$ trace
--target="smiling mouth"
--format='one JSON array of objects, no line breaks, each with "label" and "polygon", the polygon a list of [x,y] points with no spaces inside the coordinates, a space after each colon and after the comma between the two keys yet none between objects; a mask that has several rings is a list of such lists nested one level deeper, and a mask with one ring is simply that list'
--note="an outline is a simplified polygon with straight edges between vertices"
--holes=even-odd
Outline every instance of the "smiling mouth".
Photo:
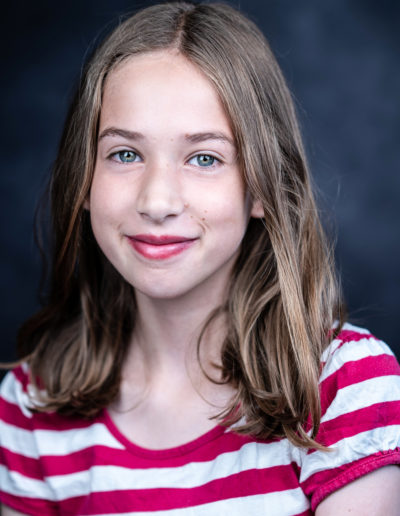
[{"label": "smiling mouth", "polygon": [[148,259],[163,260],[179,254],[191,247],[199,238],[189,238],[180,236],[168,235],[162,235],[158,236],[152,235],[146,235],[138,234],[140,235],[128,236],[128,241],[136,252]]}]

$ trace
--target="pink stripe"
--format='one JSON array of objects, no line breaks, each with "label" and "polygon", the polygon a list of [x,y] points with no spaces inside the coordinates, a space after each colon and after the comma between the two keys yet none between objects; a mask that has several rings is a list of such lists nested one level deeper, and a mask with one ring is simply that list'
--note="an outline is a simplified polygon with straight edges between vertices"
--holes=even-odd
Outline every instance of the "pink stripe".
[{"label": "pink stripe", "polygon": [[337,394],[338,390],[348,386],[354,384],[373,378],[391,375],[400,375],[400,367],[395,357],[391,355],[382,354],[382,355],[368,357],[354,361],[347,362],[339,369],[323,380],[320,385],[321,399],[321,406],[323,416],[330,405]]},{"label": "pink stripe", "polygon": [[[23,413],[18,405],[7,401],[0,397],[0,419],[20,428],[30,430],[34,429],[53,430],[66,430],[89,427],[94,422],[77,417],[66,417],[53,412],[49,412],[45,413],[41,412],[32,412],[33,418],[26,417]],[[21,365],[12,371],[17,383],[21,385],[23,391],[26,393],[29,379],[27,374],[23,370]]]},{"label": "pink stripe", "polygon": [[63,456],[42,456],[41,460],[48,476],[55,475],[69,474],[86,470],[92,466],[104,466],[111,465],[133,469],[161,468],[168,468],[181,467],[191,462],[201,462],[212,461],[219,455],[217,446],[214,450],[208,448],[207,454],[201,455],[201,450],[197,450],[194,454],[175,457],[170,459],[155,461],[142,457],[133,455],[123,449],[121,450],[110,448],[103,446],[97,445]]},{"label": "pink stripe", "polygon": [[60,502],[60,506],[65,513],[78,508],[81,515],[92,515],[100,513],[104,514],[127,510],[134,511],[146,511],[169,510],[179,508],[190,507],[222,500],[269,493],[298,488],[298,478],[294,466],[286,465],[259,470],[253,469],[209,482],[204,485],[193,488],[163,488],[90,493],[87,497],[78,497]]},{"label": "pink stripe", "polygon": [[[92,446],[82,450],[61,456],[41,456],[40,461],[20,455],[4,449],[0,448],[0,464],[4,464],[7,468],[19,472],[24,475],[34,478],[42,479],[44,475],[48,477],[56,475],[66,475],[88,470],[89,468],[97,466],[110,466],[122,467],[130,469],[143,469],[159,467],[159,463],[151,462],[143,458],[133,456],[124,450],[113,449],[101,445],[97,446]],[[164,467],[180,467],[188,462],[187,456],[182,458],[165,462],[161,462],[160,469]],[[172,461],[176,464],[171,465]]]},{"label": "pink stripe", "polygon": [[86,428],[91,426],[94,422],[75,417],[65,417],[53,412],[49,412],[45,413],[39,412],[32,413],[32,417],[25,416],[18,405],[8,402],[4,398],[0,398],[0,419],[7,423],[22,429],[29,430],[52,430],[56,431],[69,430],[73,430],[81,428]]},{"label": "pink stripe", "polygon": [[[145,458],[146,462],[140,462],[147,467],[173,467],[185,464],[193,461],[200,462],[204,462],[212,460],[223,453],[238,451],[247,443],[258,443],[262,445],[267,445],[272,442],[276,442],[281,439],[258,440],[250,436],[239,435],[233,431],[221,426],[215,428],[197,438],[190,442],[174,448],[159,450],[154,450],[143,448],[129,441],[119,430],[115,425],[105,410],[99,420],[104,423],[115,438],[130,452],[136,457],[134,461]],[[149,466],[147,461],[152,462]]]},{"label": "pink stripe", "polygon": [[363,339],[365,339],[376,338],[370,333],[361,333],[357,331],[343,329],[338,335],[335,340],[340,340],[343,342],[339,345],[339,349],[344,343],[351,341],[357,342]]},{"label": "pink stripe", "polygon": [[0,420],[4,421],[4,422],[22,429],[31,430],[32,425],[31,418],[26,417],[22,412],[18,405],[11,403],[0,397]]},{"label": "pink stripe", "polygon": [[54,516],[55,514],[59,514],[57,504],[53,502],[46,501],[34,498],[21,496],[16,496],[0,491],[0,502],[4,503],[4,505],[8,506],[15,510],[19,511],[25,514],[31,514],[43,516]]},{"label": "pink stripe", "polygon": [[[131,444],[128,450],[124,449],[120,450],[101,445],[91,446],[64,456],[41,456],[41,465],[47,476],[73,473],[86,470],[93,465],[114,465],[123,467],[143,469],[156,467],[163,468],[179,467],[191,462],[206,462],[214,460],[223,453],[238,452],[244,445],[268,447],[271,441],[254,441],[251,437],[239,435],[231,431],[227,431],[201,446],[193,446],[198,440],[191,443],[193,450],[184,454],[180,453],[181,448],[166,450],[162,450],[160,455],[152,450],[144,450]],[[21,412],[18,407],[0,399],[0,413],[4,413],[3,419],[11,424],[30,431],[35,428],[57,430],[57,423],[61,420],[54,414],[34,414],[33,418],[26,418]],[[38,474],[38,465],[35,459],[29,459],[24,456],[4,449],[2,459],[10,468],[34,478],[41,478]],[[67,429],[76,427],[67,420]],[[81,426],[91,423],[79,421]],[[55,425],[49,424],[55,416]],[[63,422],[67,418],[61,418]],[[38,418],[40,424],[36,424]],[[163,456],[165,452],[169,454]]]},{"label": "pink stripe", "polygon": [[316,473],[307,479],[301,486],[306,495],[311,499],[311,507],[314,512],[319,503],[328,495],[352,481],[383,466],[395,464],[400,464],[400,447],[394,450],[390,450],[378,452],[371,456],[365,457],[339,467],[323,471]]},{"label": "pink stripe", "polygon": [[[121,450],[105,447],[107,446],[96,445],[67,455],[57,456],[40,456],[40,467],[35,459],[29,458],[9,451],[5,449],[0,450],[0,463],[4,463],[9,468],[33,478],[42,478],[43,473],[47,476],[72,474],[78,472],[87,470],[93,466],[112,466],[130,468],[128,469],[168,468],[181,467],[189,463],[211,461],[216,459],[222,452],[218,453],[218,446],[213,449],[208,448],[208,453],[203,455],[200,450],[189,456],[182,456],[160,461],[151,461],[145,458],[132,455],[125,450]],[[267,449],[259,451],[261,453],[268,453]],[[232,452],[238,451],[233,448]]]},{"label": "pink stripe", "polygon": [[[106,466],[110,465],[132,469],[165,468],[181,467],[187,464],[196,462],[200,463],[215,460],[222,452],[220,448],[229,449],[221,440],[221,448],[208,446],[203,455],[201,449],[197,450],[192,454],[157,461],[130,454],[125,449],[119,450],[99,445],[91,446],[82,450],[61,456],[41,456],[39,466],[36,460],[9,451],[5,449],[0,450],[0,463],[4,463],[9,468],[33,478],[42,478],[43,473],[47,476],[72,474],[78,472],[87,470],[93,466]],[[229,451],[234,452],[239,450],[238,443],[231,439],[231,435],[227,435],[228,445],[232,445]],[[268,453],[267,448],[264,453]]]},{"label": "pink stripe", "polygon": [[7,449],[0,446],[0,464],[4,465],[7,469],[18,472],[28,477],[36,479],[43,480],[43,474],[41,466],[38,460],[33,458],[27,457],[13,452]]},{"label": "pink stripe", "polygon": [[27,393],[27,388],[29,381],[29,375],[23,370],[22,366],[19,366],[12,370],[12,373],[16,379],[22,386],[23,391]]},{"label": "pink stripe", "polygon": [[[321,424],[317,437],[317,441],[324,445],[329,446],[344,438],[351,437],[359,433],[391,425],[400,425],[400,401],[389,401],[375,404],[337,417]],[[310,450],[309,454],[315,452],[315,450]]]},{"label": "pink stripe", "polygon": [[[345,344],[349,342],[357,342],[364,339],[373,339],[379,341],[372,334],[368,333],[360,333],[356,331],[350,330],[342,330],[332,342],[340,341],[334,349],[333,355]],[[325,362],[322,362],[321,366],[325,366]]]}]

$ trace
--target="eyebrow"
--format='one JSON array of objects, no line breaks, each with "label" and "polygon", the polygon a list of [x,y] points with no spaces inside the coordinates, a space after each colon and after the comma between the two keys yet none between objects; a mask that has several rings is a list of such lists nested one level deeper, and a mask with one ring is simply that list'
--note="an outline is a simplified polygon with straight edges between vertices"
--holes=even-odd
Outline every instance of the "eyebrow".
[{"label": "eyebrow", "polygon": [[[185,140],[192,143],[199,143],[204,141],[215,140],[235,146],[234,141],[228,136],[221,132],[200,132],[196,133],[189,133],[185,134]],[[98,140],[100,140],[106,137],[112,137],[119,136],[129,140],[138,141],[146,139],[142,133],[134,131],[130,131],[125,129],[113,127],[110,127],[103,130],[100,134]]]},{"label": "eyebrow", "polygon": [[199,132],[201,133],[185,134],[185,139],[192,143],[199,143],[205,141],[212,140],[216,140],[224,142],[222,143],[227,143],[233,146],[235,145],[232,139],[223,133],[217,132]]},{"label": "eyebrow", "polygon": [[99,136],[98,140],[100,141],[102,139],[106,137],[112,137],[119,136],[129,140],[142,140],[144,139],[144,135],[138,132],[132,131],[127,130],[114,127],[109,127],[102,131]]}]

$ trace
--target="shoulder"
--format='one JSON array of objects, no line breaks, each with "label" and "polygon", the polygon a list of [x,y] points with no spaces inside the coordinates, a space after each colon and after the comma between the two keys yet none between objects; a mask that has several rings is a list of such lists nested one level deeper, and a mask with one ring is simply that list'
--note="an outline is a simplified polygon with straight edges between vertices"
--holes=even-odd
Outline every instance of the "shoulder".
[{"label": "shoulder", "polygon": [[[375,389],[379,387],[379,392],[385,397],[390,396],[388,385],[398,387],[400,380],[400,367],[391,349],[382,341],[373,336],[368,330],[349,324],[345,324],[340,332],[323,353],[321,360],[321,370],[320,383],[322,412],[328,408],[330,401],[343,390],[347,392],[356,385],[361,386],[365,395],[365,389],[368,385]],[[393,392],[394,400],[399,394],[397,388]]]},{"label": "shoulder", "polygon": [[[45,451],[45,455],[50,454],[55,442],[59,443],[64,439],[68,444],[68,437],[72,435],[72,432],[83,431],[87,433],[97,424],[101,417],[93,419],[86,419],[70,416],[64,416],[52,411],[41,410],[40,392],[31,384],[29,368],[26,364],[22,365],[11,371],[5,376],[0,386],[0,446],[13,448],[18,445],[18,452],[29,456],[35,453],[33,447],[38,444],[41,453],[37,452],[37,457]],[[69,448],[66,444],[61,451],[65,454],[69,452]],[[21,435],[25,439],[20,439]]]},{"label": "shoulder", "polygon": [[0,436],[1,464],[3,468],[22,472],[29,471],[34,459],[39,458],[37,436],[35,432],[40,426],[41,415],[34,411],[35,406],[33,392],[29,382],[29,368],[24,364],[7,373],[0,386]]},{"label": "shoulder", "polygon": [[322,355],[321,359],[324,366],[327,365],[328,367],[337,360],[352,361],[365,358],[371,356],[387,355],[393,357],[394,355],[390,348],[382,341],[375,337],[369,330],[347,323],[345,323],[339,333],[331,342]]},{"label": "shoulder", "polygon": [[383,466],[400,463],[400,368],[395,356],[387,345],[375,337],[367,330],[346,323],[322,355],[320,383],[321,413],[321,423],[317,437],[317,441],[331,449],[327,452],[311,450],[305,455],[301,476],[304,491],[312,498],[312,509],[329,494],[356,479]]},{"label": "shoulder", "polygon": [[383,342],[375,337],[368,330],[345,323],[341,331],[324,352],[322,356],[320,387],[322,422],[341,416],[342,417],[374,405],[378,403],[387,411],[396,411],[400,409],[399,403],[400,397],[400,366],[390,348]]},{"label": "shoulder", "polygon": [[[0,503],[24,514],[59,514],[61,501],[65,502],[69,514],[81,514],[80,510],[69,504],[80,504],[81,496],[75,498],[76,490],[79,483],[76,478],[80,478],[80,489],[84,489],[92,467],[124,449],[123,445],[110,432],[102,414],[92,420],[63,416],[54,412],[35,411],[39,404],[35,391],[30,384],[29,368],[24,364],[6,375],[0,387]],[[96,454],[96,449],[101,457]]]},{"label": "shoulder", "polygon": [[93,436],[88,434],[91,428],[88,422],[63,417],[53,412],[37,412],[38,402],[35,398],[35,392],[30,383],[29,368],[25,363],[7,374],[0,385],[0,503],[27,514],[58,514],[56,500],[62,495],[54,491],[48,475],[59,474],[68,462],[68,456],[77,448],[84,448]]},{"label": "shoulder", "polygon": [[22,422],[23,419],[31,419],[33,406],[31,395],[33,394],[32,390],[29,383],[29,370],[27,364],[24,363],[6,374],[0,386],[0,421],[18,426],[18,423],[26,427],[26,421]]},{"label": "shoulder", "polygon": [[7,373],[2,382],[0,388],[0,474],[1,478],[0,501],[16,510],[33,514],[28,510],[33,510],[34,504],[24,504],[23,500],[27,494],[45,490],[44,483],[41,482],[42,476],[41,468],[38,459],[38,448],[34,433],[34,414],[31,409],[33,408],[29,395],[29,374],[27,365],[25,364]]}]

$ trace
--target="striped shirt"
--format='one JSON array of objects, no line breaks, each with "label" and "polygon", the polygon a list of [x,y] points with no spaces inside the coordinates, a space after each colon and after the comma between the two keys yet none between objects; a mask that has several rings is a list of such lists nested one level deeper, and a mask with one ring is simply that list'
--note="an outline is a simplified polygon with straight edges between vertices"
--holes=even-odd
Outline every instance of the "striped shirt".
[{"label": "striped shirt", "polygon": [[195,440],[177,447],[161,450],[148,450],[133,444],[117,429],[105,409],[92,421],[63,417],[54,413],[32,413],[29,409],[30,404],[27,368],[22,366],[9,373],[3,381],[0,393],[0,499],[4,504],[24,513],[35,515],[145,515],[150,513],[162,516],[264,515],[268,516],[311,515],[326,496],[360,476],[388,464],[400,464],[400,367],[389,348],[366,331],[347,324],[323,354],[320,384],[322,412],[321,425],[317,440],[333,448],[331,452],[298,449],[286,439],[260,440],[236,434],[233,430],[218,426]]}]

